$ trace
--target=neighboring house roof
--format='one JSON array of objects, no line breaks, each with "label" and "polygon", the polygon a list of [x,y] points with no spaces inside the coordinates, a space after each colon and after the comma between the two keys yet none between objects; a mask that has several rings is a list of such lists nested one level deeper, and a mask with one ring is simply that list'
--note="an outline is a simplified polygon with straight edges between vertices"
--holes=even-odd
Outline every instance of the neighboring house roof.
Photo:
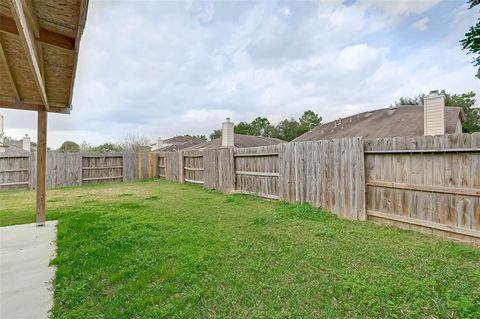
[{"label": "neighboring house roof", "polygon": [[198,144],[204,142],[203,140],[190,136],[186,135],[184,136],[177,136],[164,140],[163,142],[167,144],[172,144],[181,143],[179,144],[188,143],[196,143]]},{"label": "neighboring house roof", "polygon": [[1,144],[0,142],[0,146],[4,149],[3,155],[21,155],[21,156],[30,154],[30,152],[28,152],[21,147],[19,147],[16,145],[12,145],[8,143],[5,143]]},{"label": "neighboring house roof", "polygon": [[[240,134],[234,134],[234,147],[239,148],[256,147],[260,146],[273,145],[286,142],[276,138],[262,137],[252,136]],[[217,138],[217,139],[193,146],[184,150],[196,150],[213,149],[217,149],[222,148],[222,142],[221,138]]]},{"label": "neighboring house roof", "polygon": [[[173,152],[184,149],[190,147],[194,145],[200,144],[204,142],[205,141],[191,136],[185,135],[187,136],[176,136],[165,140],[162,142],[166,145],[163,147],[158,149],[156,148],[152,149],[152,151],[159,152]],[[151,145],[155,148],[156,144],[157,143],[155,143]]]},{"label": "neighboring house roof", "polygon": [[167,152],[174,152],[185,149],[191,147],[195,145],[198,145],[204,142],[204,141],[201,140],[200,142],[194,141],[190,141],[185,143],[179,144],[175,144],[169,145],[154,151]]},{"label": "neighboring house roof", "polygon": [[[1,145],[6,148],[8,153],[22,154],[24,153],[27,154],[31,153],[23,149],[23,143],[24,142],[11,139],[7,139],[9,140],[4,140],[3,144],[0,143],[0,145]],[[36,146],[34,143],[30,143],[30,147],[32,153],[36,151]]]},{"label": "neighboring house roof", "polygon": [[[318,140],[352,137],[384,137],[407,136],[419,136],[424,134],[424,123],[423,106],[399,106],[360,113],[349,117],[323,124],[296,138],[294,142]],[[462,108],[458,107],[445,107],[445,119],[446,133],[455,133],[456,127],[458,120],[464,122],[464,116]]]}]

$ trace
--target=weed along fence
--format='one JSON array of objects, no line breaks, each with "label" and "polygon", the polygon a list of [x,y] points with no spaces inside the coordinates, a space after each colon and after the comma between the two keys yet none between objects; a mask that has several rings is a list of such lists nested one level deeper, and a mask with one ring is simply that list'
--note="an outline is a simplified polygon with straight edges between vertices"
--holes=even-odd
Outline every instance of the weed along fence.
[{"label": "weed along fence", "polygon": [[[46,183],[48,188],[68,186],[76,186],[84,184],[104,182],[116,182],[131,181],[146,178],[150,178],[156,176],[156,154],[151,154],[147,152],[129,153],[88,154],[74,153],[48,152],[47,157],[47,170]],[[32,189],[36,183],[36,158],[34,153],[29,155],[7,156],[0,156],[0,190],[5,189],[25,188]]]},{"label": "weed along fence", "polygon": [[194,183],[229,193],[234,192],[253,194],[266,198],[283,200],[294,203],[308,203],[332,212],[343,218],[355,220],[371,220],[378,223],[393,224],[402,227],[461,239],[480,242],[480,134],[470,134],[370,139],[353,138],[308,142],[288,143],[270,146],[236,149],[226,149],[156,154],[157,175],[173,181]]}]

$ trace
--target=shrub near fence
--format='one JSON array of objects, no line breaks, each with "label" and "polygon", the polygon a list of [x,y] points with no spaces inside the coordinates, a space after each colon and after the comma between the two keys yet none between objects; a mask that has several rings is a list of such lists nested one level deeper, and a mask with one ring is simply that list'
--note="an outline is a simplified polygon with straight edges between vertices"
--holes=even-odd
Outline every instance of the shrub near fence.
[{"label": "shrub near fence", "polygon": [[[145,152],[135,153],[116,153],[96,154],[49,152],[47,154],[47,173],[46,180],[47,188],[51,188],[69,186],[76,186],[89,183],[131,181],[146,178],[150,178],[156,176],[157,155]],[[36,157],[33,152],[29,155],[7,156],[0,156],[0,189],[28,188],[33,189],[36,184]]]},{"label": "shrub near fence", "polygon": [[306,202],[333,212],[341,217],[356,220],[368,220],[465,240],[480,242],[480,134],[457,134],[455,135],[406,137],[371,139],[354,138],[308,142],[288,143],[272,146],[237,149],[227,149],[157,154],[160,174],[173,181],[198,183],[225,192],[249,193],[268,198],[300,203]]}]

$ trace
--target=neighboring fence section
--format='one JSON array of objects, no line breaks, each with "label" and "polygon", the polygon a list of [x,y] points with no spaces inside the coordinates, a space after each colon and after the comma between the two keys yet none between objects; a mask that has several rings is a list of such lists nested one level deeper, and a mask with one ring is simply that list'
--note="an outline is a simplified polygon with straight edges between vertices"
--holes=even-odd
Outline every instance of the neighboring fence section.
[{"label": "neighboring fence section", "polygon": [[334,213],[341,217],[356,220],[368,220],[469,240],[480,241],[480,134],[457,134],[453,135],[369,139],[353,138],[310,142],[288,143],[272,146],[237,149],[227,149],[157,154],[158,175],[174,181],[195,183],[225,192],[236,192],[252,194],[267,198],[302,203],[306,202]]},{"label": "neighboring fence section", "polygon": [[252,148],[238,149],[234,151],[235,183],[235,189],[242,193],[253,194],[266,198],[275,199],[279,199],[279,186],[280,166],[279,153],[280,145],[275,145]]},{"label": "neighboring fence section", "polygon": [[[152,153],[145,152],[135,153],[118,153],[96,154],[68,153],[56,152],[47,152],[47,172],[46,180],[47,188],[51,188],[69,186],[76,186],[90,183],[131,181],[146,178],[150,178],[156,176],[157,155]],[[36,158],[34,153],[29,155],[7,156],[0,156],[0,190],[5,189],[26,188],[33,189],[36,184]]]},{"label": "neighboring fence section", "polygon": [[12,156],[0,157],[0,189],[28,188],[30,184],[31,173],[30,175],[30,157],[18,155],[19,156]]},{"label": "neighboring fence section", "polygon": [[378,222],[396,224],[418,230],[432,232],[446,232],[460,239],[466,239],[470,237],[480,237],[480,134],[461,134],[456,135],[417,137],[410,138],[402,137],[365,140],[366,190],[366,206],[368,218]]}]

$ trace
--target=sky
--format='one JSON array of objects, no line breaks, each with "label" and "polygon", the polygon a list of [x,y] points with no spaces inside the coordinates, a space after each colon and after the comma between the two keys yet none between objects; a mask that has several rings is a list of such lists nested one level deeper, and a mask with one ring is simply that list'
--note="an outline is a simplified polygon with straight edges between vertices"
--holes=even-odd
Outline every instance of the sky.
[{"label": "sky", "polygon": [[[228,116],[235,122],[250,121],[259,116],[267,117],[273,125],[288,117],[299,117],[306,110],[314,110],[326,122],[363,111],[387,107],[403,96],[412,96],[438,89],[453,93],[473,91],[480,97],[480,80],[475,77],[476,69],[471,63],[473,57],[461,49],[459,41],[478,18],[479,10],[469,10],[466,1],[456,0],[387,1],[375,0],[277,1],[106,1],[90,0],[86,26],[81,45],[73,99],[73,110],[70,115],[54,114],[49,115],[49,146],[56,149],[66,140],[97,145],[106,142],[119,142],[129,133],[146,136],[152,140],[187,134],[210,134]],[[28,133],[36,141],[36,115],[32,112],[0,109],[5,118],[5,134],[18,139]]]}]

